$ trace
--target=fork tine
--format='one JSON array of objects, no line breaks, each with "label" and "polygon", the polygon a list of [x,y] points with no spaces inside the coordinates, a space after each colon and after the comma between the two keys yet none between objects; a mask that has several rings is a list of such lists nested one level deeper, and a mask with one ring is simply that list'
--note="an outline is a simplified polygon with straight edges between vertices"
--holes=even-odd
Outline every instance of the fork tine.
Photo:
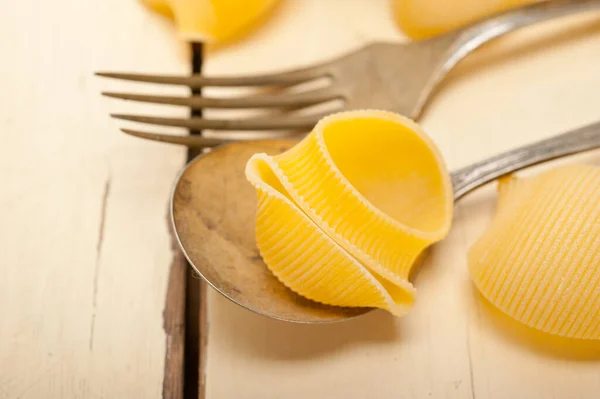
[{"label": "fork tine", "polygon": [[307,131],[313,128],[316,123],[323,115],[314,115],[303,117],[294,117],[290,116],[249,119],[214,120],[194,117],[186,119],[177,118],[142,116],[121,114],[111,114],[111,117],[118,119],[156,125],[166,126],[181,127],[194,130],[210,129],[217,130],[278,130],[282,129],[305,130]]},{"label": "fork tine", "polygon": [[278,107],[299,107],[312,105],[340,98],[343,96],[330,87],[326,87],[328,88],[301,93],[294,93],[267,95],[260,95],[236,98],[216,98],[197,96],[186,97],[170,96],[161,96],[108,92],[101,93],[105,96],[119,99],[151,103],[185,106],[195,109],[210,108],[255,108]]},{"label": "fork tine", "polygon": [[174,76],[126,73],[96,72],[95,75],[103,77],[132,81],[162,84],[179,85],[187,86],[191,88],[200,88],[208,86],[220,86],[224,87],[241,86],[291,85],[323,77],[329,76],[331,70],[326,64],[279,73],[239,77],[207,77],[197,74],[189,76]]},{"label": "fork tine", "polygon": [[145,132],[128,129],[121,129],[121,131],[129,135],[136,137],[153,141],[182,145],[190,147],[211,147],[232,142],[232,140],[215,138],[208,138],[197,135],[191,136],[182,136]]}]

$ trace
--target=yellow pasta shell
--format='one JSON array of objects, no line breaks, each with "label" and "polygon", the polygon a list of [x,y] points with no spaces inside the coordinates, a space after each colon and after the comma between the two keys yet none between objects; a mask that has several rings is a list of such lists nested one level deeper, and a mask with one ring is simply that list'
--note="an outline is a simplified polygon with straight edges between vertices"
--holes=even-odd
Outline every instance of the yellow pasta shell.
[{"label": "yellow pasta shell", "polygon": [[531,327],[549,333],[573,338],[600,339],[600,167],[572,165],[553,169],[532,178],[518,179],[513,177],[503,178],[499,183],[499,196],[497,213],[491,225],[470,249],[468,256],[470,272],[473,280],[480,291],[492,304],[513,318]]},{"label": "yellow pasta shell", "polygon": [[270,269],[291,289],[314,300],[332,305],[381,307],[399,315],[406,313],[413,304],[415,289],[408,280],[410,271],[423,250],[446,235],[451,223],[453,200],[449,175],[438,151],[428,137],[409,119],[384,111],[351,111],[332,115],[323,119],[305,139],[283,154],[273,157],[259,154],[250,159],[246,172],[249,180],[257,189],[259,198],[257,221],[257,242],[262,255]]},{"label": "yellow pasta shell", "polygon": [[254,28],[264,20],[281,0],[152,0],[141,0],[144,4],[156,11],[174,20],[178,32],[183,39],[195,42],[206,42],[210,43],[226,41],[236,38]]}]

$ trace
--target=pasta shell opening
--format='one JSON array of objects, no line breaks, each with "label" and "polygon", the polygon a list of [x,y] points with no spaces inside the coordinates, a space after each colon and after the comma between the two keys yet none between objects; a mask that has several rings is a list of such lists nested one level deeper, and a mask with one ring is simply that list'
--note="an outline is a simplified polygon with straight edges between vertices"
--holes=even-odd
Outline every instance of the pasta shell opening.
[{"label": "pasta shell opening", "polygon": [[265,154],[258,154],[253,156],[247,164],[246,175],[257,190],[259,201],[256,232],[259,249],[268,267],[284,285],[303,296],[322,303],[340,306],[355,306],[383,308],[398,316],[405,314],[414,305],[414,290],[412,286],[402,287],[390,283],[370,271],[358,262],[354,257],[321,231],[297,205],[292,197],[282,184],[274,170],[276,166],[272,158]]}]

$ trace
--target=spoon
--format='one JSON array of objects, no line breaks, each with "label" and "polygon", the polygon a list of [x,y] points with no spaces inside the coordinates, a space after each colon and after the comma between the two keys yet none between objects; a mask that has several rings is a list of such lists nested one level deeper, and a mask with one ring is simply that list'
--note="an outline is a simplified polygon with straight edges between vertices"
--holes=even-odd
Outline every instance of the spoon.
[{"label": "spoon", "polygon": [[[197,273],[222,295],[241,306],[256,313],[279,320],[300,323],[323,323],[341,321],[361,315],[373,309],[367,308],[347,308],[323,305],[304,298],[285,287],[269,270],[262,260],[256,245],[254,232],[256,205],[256,190],[247,182],[244,173],[245,164],[253,154],[263,152],[274,156],[292,147],[297,141],[275,140],[232,142],[216,148],[210,152],[200,155],[183,168],[176,180],[171,199],[171,216],[177,239],[184,254]],[[531,166],[569,155],[600,148],[600,122],[593,124],[489,158],[451,173],[455,201],[471,191],[506,174]]]}]

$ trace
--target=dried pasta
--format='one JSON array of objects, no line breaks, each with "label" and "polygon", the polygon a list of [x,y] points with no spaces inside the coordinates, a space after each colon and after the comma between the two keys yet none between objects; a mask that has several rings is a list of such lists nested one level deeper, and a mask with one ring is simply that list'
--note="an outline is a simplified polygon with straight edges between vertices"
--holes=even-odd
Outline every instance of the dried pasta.
[{"label": "dried pasta", "polygon": [[450,178],[440,154],[430,139],[411,121],[398,115],[381,111],[351,111],[325,117],[306,138],[285,153],[273,157],[263,154],[254,155],[247,164],[246,175],[258,192],[256,235],[258,246],[265,262],[275,275],[291,289],[308,298],[330,305],[380,307],[398,315],[406,313],[413,304],[415,289],[408,279],[412,267],[425,248],[446,236],[451,223],[453,202]]},{"label": "dried pasta", "polygon": [[600,339],[600,168],[580,165],[571,165],[554,169],[531,178],[505,177],[499,183],[499,196],[496,215],[490,226],[470,249],[468,256],[470,272],[473,280],[480,291],[492,304],[513,318],[531,327],[549,333],[572,338]]}]

